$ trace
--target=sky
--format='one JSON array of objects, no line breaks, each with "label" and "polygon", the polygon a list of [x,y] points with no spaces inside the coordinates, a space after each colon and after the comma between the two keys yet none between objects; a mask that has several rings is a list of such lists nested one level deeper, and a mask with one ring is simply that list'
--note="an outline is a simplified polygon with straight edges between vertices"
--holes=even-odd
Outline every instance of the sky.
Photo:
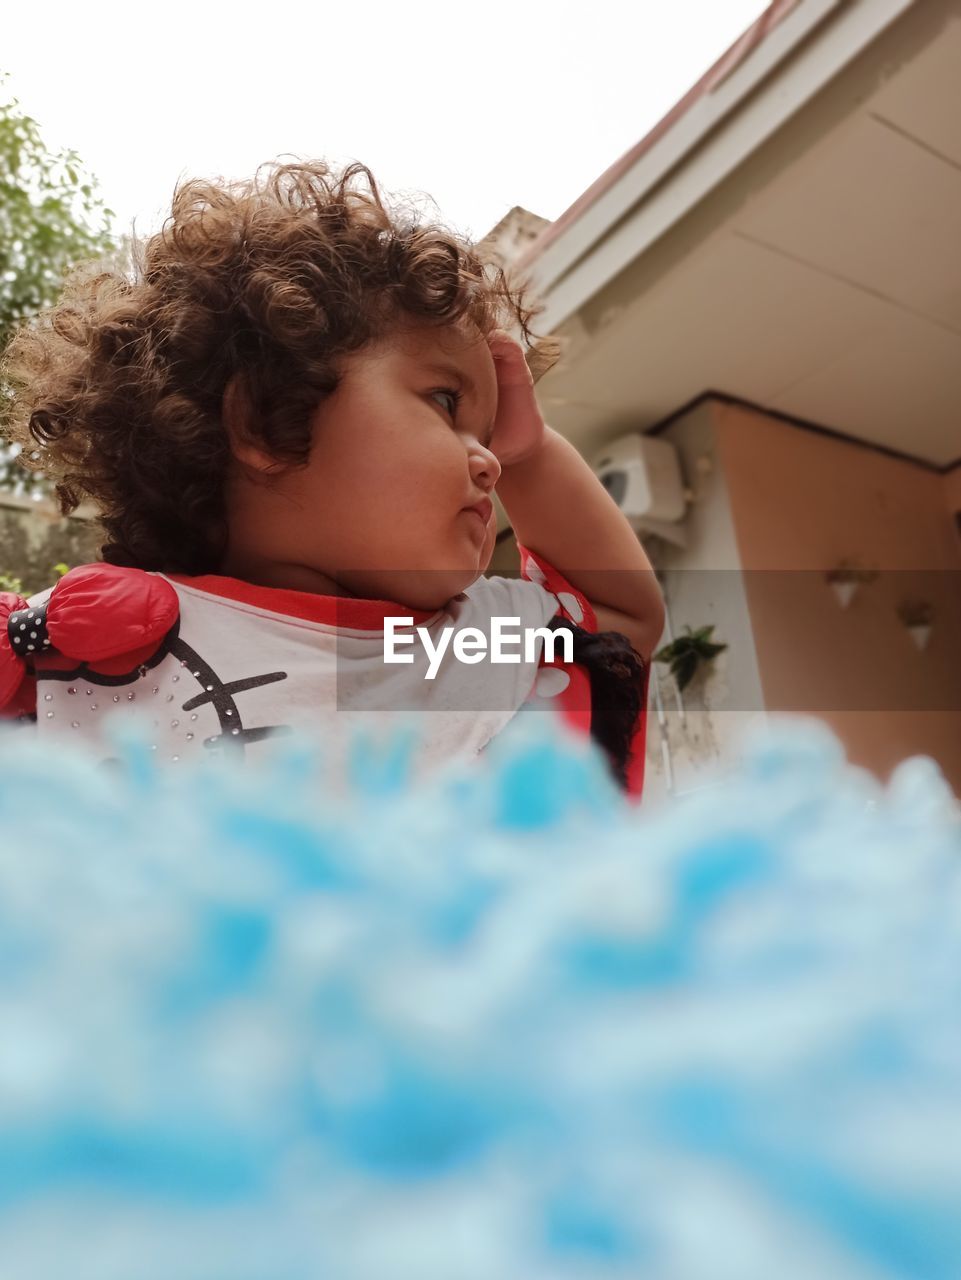
[{"label": "sky", "polygon": [[8,74],[7,89],[38,122],[48,146],[74,148],[96,177],[119,231],[150,232],[163,222],[176,181],[189,176],[248,177],[260,163],[283,155],[365,163],[388,195],[411,200],[468,238],[480,239],[516,204],[553,221],[610,165],[650,130],[768,5],[766,0],[526,0],[491,0],[481,8],[450,1],[320,3],[261,0],[258,4],[171,0],[158,4],[51,2],[8,6],[3,16],[0,71]]}]

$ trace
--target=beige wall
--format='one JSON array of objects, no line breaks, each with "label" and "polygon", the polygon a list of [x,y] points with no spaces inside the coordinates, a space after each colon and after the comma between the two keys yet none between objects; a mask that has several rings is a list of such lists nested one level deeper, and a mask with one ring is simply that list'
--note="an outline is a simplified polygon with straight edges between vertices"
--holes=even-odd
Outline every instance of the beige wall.
[{"label": "beige wall", "polygon": [[[946,475],[737,406],[714,403],[713,411],[750,606],[760,678],[767,710],[810,712],[824,718],[844,741],[850,759],[886,779],[894,765],[906,757],[924,753],[936,759],[957,794],[961,792],[961,540],[952,512],[961,508],[961,467]],[[822,574],[846,557],[882,571],[875,583],[861,587],[848,609],[841,608]],[[897,603],[906,597],[930,599],[936,611],[928,647],[920,652],[896,615]]]}]

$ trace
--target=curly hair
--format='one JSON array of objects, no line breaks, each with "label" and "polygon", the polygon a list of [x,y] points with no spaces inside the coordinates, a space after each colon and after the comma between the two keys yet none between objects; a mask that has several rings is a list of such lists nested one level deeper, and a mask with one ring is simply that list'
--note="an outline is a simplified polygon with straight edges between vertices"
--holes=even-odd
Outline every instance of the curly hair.
[{"label": "curly hair", "polygon": [[553,630],[569,630],[573,637],[573,661],[585,669],[591,686],[591,712],[590,735],[606,757],[611,777],[622,790],[628,790],[628,771],[631,761],[631,748],[639,717],[646,704],[650,668],[625,635],[615,631],[589,632],[585,628],[557,615],[546,624]]},{"label": "curly hair", "polygon": [[217,571],[226,543],[225,485],[230,454],[223,418],[224,393],[236,374],[242,379],[252,441],[279,461],[298,466],[309,457],[311,413],[339,385],[339,358],[386,337],[405,323],[446,325],[466,318],[485,336],[494,328],[519,324],[535,378],[556,359],[560,346],[553,338],[532,343],[530,320],[544,308],[526,304],[528,282],[512,283],[503,269],[441,224],[424,222],[404,207],[386,204],[368,167],[355,162],[338,171],[324,161],[263,164],[253,178],[239,182],[192,180],[179,184],[163,228],[134,249],[133,277],[87,265],[73,272],[57,305],[20,330],[9,345],[2,370],[10,395],[6,435],[22,445],[25,463],[54,477],[63,515],[87,497],[97,505],[105,535],[102,557],[111,563],[190,575]]}]

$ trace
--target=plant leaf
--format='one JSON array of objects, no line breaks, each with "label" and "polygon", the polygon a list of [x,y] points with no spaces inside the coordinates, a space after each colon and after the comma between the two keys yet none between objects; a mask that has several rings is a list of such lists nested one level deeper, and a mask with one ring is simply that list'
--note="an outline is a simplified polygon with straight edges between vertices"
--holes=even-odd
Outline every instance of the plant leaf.
[{"label": "plant leaf", "polygon": [[672,665],[672,672],[677,680],[679,689],[682,690],[689,684],[697,669],[697,658],[695,654],[689,653],[679,658]]},{"label": "plant leaf", "polygon": [[728,648],[728,644],[718,644],[706,643],[701,646],[701,652],[705,659],[710,659]]}]

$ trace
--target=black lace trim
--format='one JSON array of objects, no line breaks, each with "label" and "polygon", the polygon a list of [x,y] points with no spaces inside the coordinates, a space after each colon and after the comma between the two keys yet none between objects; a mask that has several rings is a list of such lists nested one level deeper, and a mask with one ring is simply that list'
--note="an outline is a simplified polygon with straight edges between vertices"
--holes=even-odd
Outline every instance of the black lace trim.
[{"label": "black lace trim", "polygon": [[573,660],[587,671],[591,690],[591,738],[605,751],[614,780],[626,791],[631,744],[641,711],[647,676],[646,665],[624,634],[614,631],[592,633],[566,619],[556,616],[547,624],[553,629],[569,629],[573,635]]}]

